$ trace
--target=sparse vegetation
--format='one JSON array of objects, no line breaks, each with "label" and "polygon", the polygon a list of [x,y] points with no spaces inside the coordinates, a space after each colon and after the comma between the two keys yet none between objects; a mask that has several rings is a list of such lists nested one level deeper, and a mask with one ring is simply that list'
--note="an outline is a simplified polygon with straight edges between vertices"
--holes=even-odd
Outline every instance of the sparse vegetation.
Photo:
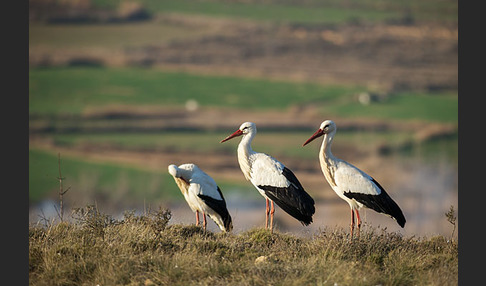
[{"label": "sparse vegetation", "polygon": [[367,226],[363,229],[359,240],[350,241],[344,229],[325,229],[311,237],[303,237],[256,228],[235,234],[214,233],[192,225],[182,225],[168,224],[171,217],[170,210],[162,209],[137,216],[132,212],[126,212],[123,219],[116,220],[100,212],[95,206],[88,206],[72,214],[79,219],[45,225],[37,224],[29,226],[29,279],[31,285],[195,285],[379,285],[458,285],[458,242],[450,241],[441,236],[426,238],[405,238],[398,234],[382,229]]},{"label": "sparse vegetation", "polygon": [[449,211],[445,213],[445,215],[447,219],[447,221],[453,225],[453,229],[452,232],[451,237],[454,237],[454,233],[456,228],[456,223],[457,217],[455,215],[455,211],[453,206],[451,204]]},{"label": "sparse vegetation", "polygon": [[64,201],[63,199],[64,195],[70,190],[70,186],[66,189],[63,188],[63,180],[66,178],[62,176],[61,167],[61,157],[59,152],[58,155],[58,163],[59,177],[57,178],[59,181],[60,188],[59,191],[59,206],[60,204],[59,211],[59,216],[62,223],[63,219],[64,212],[63,205]]}]

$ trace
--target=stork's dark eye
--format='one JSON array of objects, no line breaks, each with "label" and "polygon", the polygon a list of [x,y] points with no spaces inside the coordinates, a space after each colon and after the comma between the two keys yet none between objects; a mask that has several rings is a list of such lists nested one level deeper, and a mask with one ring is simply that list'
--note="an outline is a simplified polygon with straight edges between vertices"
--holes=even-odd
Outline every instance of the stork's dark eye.
[{"label": "stork's dark eye", "polygon": [[325,125],[324,128],[324,129],[328,129],[329,127],[329,125]]},{"label": "stork's dark eye", "polygon": [[248,129],[248,126],[247,126],[243,128],[242,131]]}]

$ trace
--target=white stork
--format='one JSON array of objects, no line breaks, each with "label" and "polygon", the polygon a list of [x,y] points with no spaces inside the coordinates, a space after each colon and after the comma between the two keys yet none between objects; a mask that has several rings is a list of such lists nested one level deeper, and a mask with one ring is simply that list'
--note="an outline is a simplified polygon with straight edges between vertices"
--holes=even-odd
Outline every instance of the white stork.
[{"label": "white stork", "polygon": [[205,231],[206,229],[207,222],[206,219],[206,214],[209,215],[223,232],[227,232],[231,231],[233,227],[231,217],[227,209],[225,200],[221,191],[214,180],[196,165],[191,163],[178,166],[172,164],[168,166],[168,172],[173,176],[175,181],[192,211],[196,213],[196,225],[199,225],[199,212],[202,212],[203,218],[203,225]]},{"label": "white stork", "polygon": [[[251,122],[246,122],[241,125],[239,129],[221,141],[221,143],[238,136],[243,136],[237,150],[239,165],[246,179],[251,182],[266,200],[266,218],[265,227],[268,228],[268,217],[270,213],[270,229],[273,230],[273,216],[275,211],[274,202],[281,208],[304,225],[309,225],[312,221],[312,216],[315,212],[314,201],[312,197],[305,191],[301,184],[291,170],[286,167],[281,163],[267,154],[254,152],[251,147],[251,143],[257,132],[256,125]],[[271,211],[269,207],[269,200],[271,203]]]},{"label": "white stork", "polygon": [[326,120],[321,124],[319,129],[302,145],[304,146],[319,137],[325,135],[320,149],[319,158],[322,171],[326,179],[337,195],[348,203],[351,209],[351,237],[353,236],[354,222],[354,217],[353,210],[356,215],[357,220],[358,234],[361,226],[361,222],[358,210],[363,206],[388,215],[395,219],[399,225],[403,228],[406,221],[402,211],[392,198],[388,195],[380,184],[373,178],[348,162],[334,157],[331,151],[332,142],[337,129],[336,124],[330,120]]}]

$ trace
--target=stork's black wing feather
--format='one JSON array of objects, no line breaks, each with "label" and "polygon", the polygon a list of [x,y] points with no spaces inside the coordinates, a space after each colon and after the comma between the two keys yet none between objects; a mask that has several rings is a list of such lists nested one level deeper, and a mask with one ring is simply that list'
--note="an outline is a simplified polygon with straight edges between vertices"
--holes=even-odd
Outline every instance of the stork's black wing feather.
[{"label": "stork's black wing feather", "polygon": [[281,208],[290,215],[300,221],[304,225],[309,225],[312,221],[312,216],[315,212],[315,203],[313,199],[304,189],[301,184],[291,170],[285,167],[282,174],[289,180],[290,184],[288,187],[279,187],[264,185],[257,186],[264,191],[266,196],[276,203]]},{"label": "stork's black wing feather", "polygon": [[406,220],[400,208],[394,200],[390,197],[379,183],[371,177],[372,182],[373,182],[380,188],[381,192],[380,194],[376,195],[348,192],[344,192],[345,196],[351,199],[354,199],[369,208],[381,213],[387,214],[394,218],[401,227],[403,228],[406,222]]},{"label": "stork's black wing feather", "polygon": [[206,195],[198,194],[198,197],[202,199],[206,204],[218,214],[220,215],[223,220],[225,228],[229,230],[232,222],[232,221],[231,217],[227,209],[226,203],[219,187],[218,185],[217,189],[221,196],[222,200],[218,200]]}]

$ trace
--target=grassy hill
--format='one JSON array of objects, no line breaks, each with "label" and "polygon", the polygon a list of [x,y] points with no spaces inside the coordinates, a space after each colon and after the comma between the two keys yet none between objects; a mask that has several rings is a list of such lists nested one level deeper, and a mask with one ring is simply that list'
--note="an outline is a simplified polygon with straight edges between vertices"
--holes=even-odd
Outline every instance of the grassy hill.
[{"label": "grassy hill", "polygon": [[398,234],[367,226],[363,227],[360,237],[351,241],[343,229],[325,229],[309,237],[300,237],[293,234],[273,232],[258,228],[253,228],[238,234],[205,232],[199,227],[192,225],[178,225],[170,224],[171,211],[162,209],[137,216],[127,211],[123,219],[115,220],[90,205],[73,213],[73,222],[36,224],[29,227],[29,285],[187,285],[413,285],[458,285],[458,243],[441,236],[424,238],[416,237],[404,238]]}]

